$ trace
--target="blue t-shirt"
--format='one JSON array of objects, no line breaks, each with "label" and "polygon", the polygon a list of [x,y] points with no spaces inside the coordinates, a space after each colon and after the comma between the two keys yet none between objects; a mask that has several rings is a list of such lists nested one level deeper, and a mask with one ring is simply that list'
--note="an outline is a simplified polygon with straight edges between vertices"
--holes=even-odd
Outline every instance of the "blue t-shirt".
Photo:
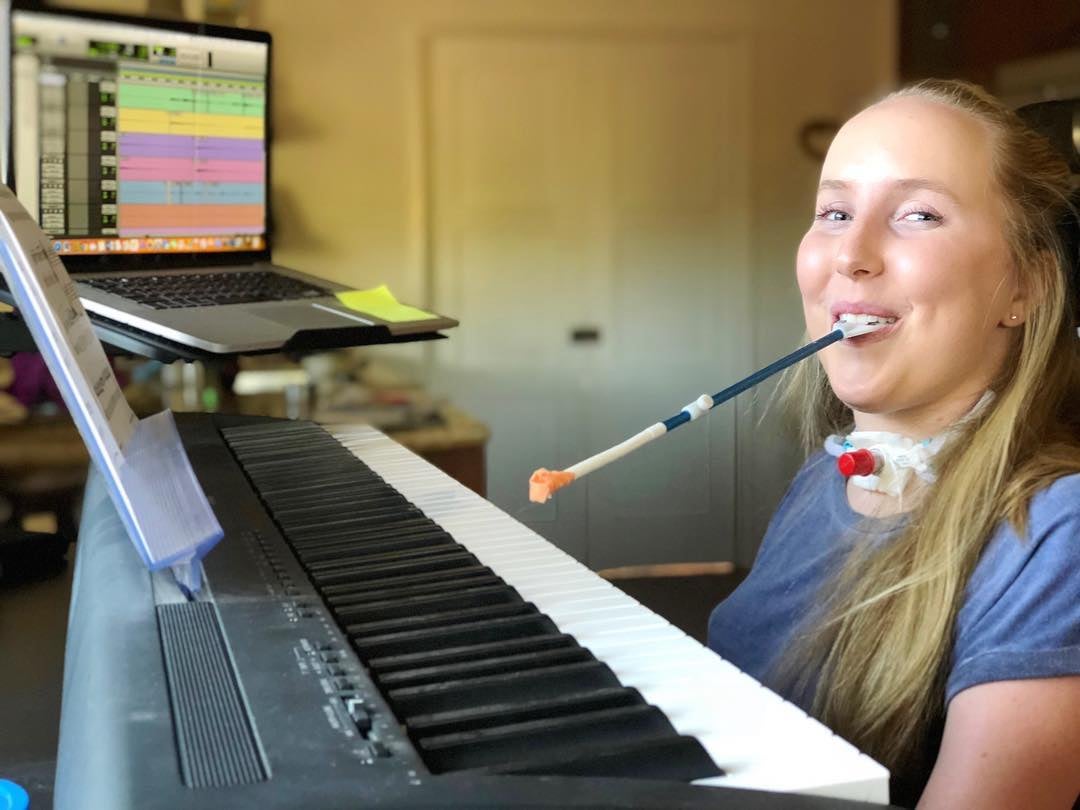
[{"label": "blue t-shirt", "polygon": [[[1007,522],[995,531],[973,573],[956,621],[954,646],[946,686],[945,703],[962,690],[984,682],[1080,674],[1080,475],[1069,475],[1056,481],[1032,498],[1026,538],[1019,538]],[[768,528],[751,573],[732,594],[713,611],[709,621],[708,644],[716,652],[754,677],[784,692],[784,687],[772,682],[778,664],[795,630],[821,612],[822,591],[837,573],[853,543],[887,543],[905,523],[903,517],[872,520],[854,512],[847,502],[845,480],[835,468],[835,460],[823,452],[811,457],[796,476]],[[787,693],[783,695],[808,711],[812,695]],[[913,777],[923,784],[929,770]]]}]

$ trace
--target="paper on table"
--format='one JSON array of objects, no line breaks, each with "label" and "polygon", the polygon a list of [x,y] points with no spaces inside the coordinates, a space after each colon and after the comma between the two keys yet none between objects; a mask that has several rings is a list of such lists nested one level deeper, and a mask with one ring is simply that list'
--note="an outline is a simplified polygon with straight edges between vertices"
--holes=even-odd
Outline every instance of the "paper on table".
[{"label": "paper on table", "polygon": [[437,315],[400,303],[385,284],[375,288],[361,291],[355,290],[335,293],[340,302],[352,310],[371,315],[384,321],[394,323],[412,321],[438,319]]},{"label": "paper on table", "polygon": [[[53,368],[48,352],[43,352],[51,372],[68,374],[70,381],[81,402],[68,404],[70,410],[82,409],[95,433],[100,433],[111,458],[118,463],[124,447],[132,436],[138,419],[128,404],[78,296],[75,286],[45,236],[9,189],[0,185],[0,211],[6,216],[5,228],[23,248],[29,261],[20,263],[4,243],[0,247],[6,254],[4,265],[9,287],[13,292],[21,291],[32,307],[40,313],[43,307],[57,315],[51,318],[26,318],[28,326],[36,325],[44,333],[40,335],[30,328],[37,342],[45,341],[62,365],[69,363],[68,370]],[[76,367],[82,375],[69,373]]]}]

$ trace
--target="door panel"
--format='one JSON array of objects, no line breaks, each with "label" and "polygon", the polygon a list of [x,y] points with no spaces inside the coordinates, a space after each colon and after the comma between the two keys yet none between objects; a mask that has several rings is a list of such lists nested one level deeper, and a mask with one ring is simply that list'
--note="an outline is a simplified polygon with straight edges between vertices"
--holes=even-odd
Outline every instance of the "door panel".
[{"label": "door panel", "polygon": [[[526,504],[526,476],[537,466],[564,467],[623,439],[749,370],[748,223],[746,47],[738,37],[655,36],[491,35],[437,38],[431,58],[431,160],[435,307],[459,316],[463,325],[435,352],[438,384],[494,428],[489,453],[489,498],[595,568],[634,563],[730,558],[733,550],[735,472],[733,415],[722,410],[569,487],[544,507]],[[575,342],[570,335],[579,327],[597,332],[598,341]]]}]

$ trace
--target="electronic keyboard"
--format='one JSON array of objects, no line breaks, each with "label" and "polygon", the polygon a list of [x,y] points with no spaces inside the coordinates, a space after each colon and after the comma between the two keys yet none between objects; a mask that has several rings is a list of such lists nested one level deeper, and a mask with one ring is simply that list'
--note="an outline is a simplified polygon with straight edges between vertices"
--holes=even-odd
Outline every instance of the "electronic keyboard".
[{"label": "electronic keyboard", "polygon": [[312,423],[207,414],[179,414],[178,425],[190,459],[226,534],[204,561],[205,587],[196,595],[185,594],[167,572],[147,573],[95,474],[88,484],[77,552],[66,655],[56,792],[58,808],[285,807],[847,807],[851,800],[887,803],[889,772],[824,727],[465,487],[369,426],[325,429]]}]

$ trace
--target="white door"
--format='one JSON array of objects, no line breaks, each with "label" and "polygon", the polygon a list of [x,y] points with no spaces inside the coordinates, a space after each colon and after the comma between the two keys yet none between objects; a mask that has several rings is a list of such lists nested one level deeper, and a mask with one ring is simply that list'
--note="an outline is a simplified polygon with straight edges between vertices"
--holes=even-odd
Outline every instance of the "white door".
[{"label": "white door", "polygon": [[749,370],[748,181],[745,167],[748,144],[747,53],[742,40],[717,36],[583,36],[547,34],[437,37],[431,49],[429,158],[435,307],[462,320],[449,341],[436,347],[436,385],[493,427],[488,459],[490,500],[595,568],[645,562],[729,559],[734,549],[735,420],[730,406],[567,488],[545,506],[529,506],[526,496],[527,475],[537,467],[563,468],[677,411],[701,393],[713,393]]}]

